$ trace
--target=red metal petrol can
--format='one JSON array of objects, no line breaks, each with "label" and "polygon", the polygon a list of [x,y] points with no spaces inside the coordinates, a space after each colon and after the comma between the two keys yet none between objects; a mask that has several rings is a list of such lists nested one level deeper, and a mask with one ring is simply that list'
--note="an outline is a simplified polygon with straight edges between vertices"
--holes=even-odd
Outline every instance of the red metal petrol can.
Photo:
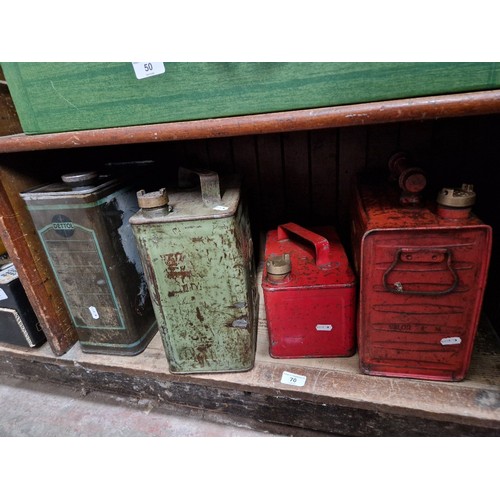
[{"label": "red metal petrol can", "polygon": [[444,381],[458,381],[465,378],[469,365],[481,310],[491,250],[491,227],[485,224],[471,212],[469,201],[476,197],[470,189],[455,190],[445,189],[439,194],[438,202],[427,201],[414,205],[402,205],[398,189],[384,181],[358,178],[353,191],[352,240],[356,270],[359,274],[359,304],[357,328],[358,348],[361,371],[367,374]]},{"label": "red metal petrol can", "polygon": [[265,252],[265,263],[262,279],[262,284],[270,344],[268,353],[275,358],[337,357],[354,355],[355,350],[355,322],[356,278],[349,264],[347,256],[335,230],[331,227],[322,227],[307,229],[293,223],[287,223],[267,233]]}]

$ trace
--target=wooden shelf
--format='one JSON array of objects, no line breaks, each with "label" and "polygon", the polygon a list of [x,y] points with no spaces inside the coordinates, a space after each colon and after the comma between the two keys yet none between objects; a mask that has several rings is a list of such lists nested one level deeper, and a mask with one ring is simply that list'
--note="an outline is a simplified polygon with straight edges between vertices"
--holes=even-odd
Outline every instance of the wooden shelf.
[{"label": "wooden shelf", "polygon": [[500,113],[500,90],[487,91],[404,99],[274,113],[180,122],[48,134],[32,135],[22,134],[0,137],[0,153],[112,145],[213,138],[328,128],[354,126],[417,120],[424,120]]},{"label": "wooden shelf", "polygon": [[[500,436],[500,375],[498,370],[500,349],[496,334],[485,323],[480,328],[468,376],[463,382],[449,383],[366,376],[359,372],[357,355],[350,358],[279,360],[272,359],[268,353],[267,329],[262,297],[260,315],[256,364],[252,370],[244,373],[208,375],[174,375],[169,373],[167,361],[158,334],[141,356],[129,357],[88,355],[81,352],[70,320],[33,226],[18,193],[37,184],[36,176],[30,177],[23,165],[23,152],[230,137],[439,119],[500,114],[500,90],[416,98],[248,116],[38,135],[20,134],[0,137],[0,152],[4,161],[0,162],[0,231],[29,297],[49,338],[49,342],[39,349],[24,349],[0,344],[0,369],[7,374],[80,386],[85,390],[102,390],[142,398],[150,398],[160,405],[174,404],[203,409],[232,416],[236,419],[247,418],[254,427],[279,425],[295,436],[308,430],[329,435]],[[304,387],[287,386],[280,382],[283,371],[305,375],[308,381]],[[350,153],[358,151],[357,134],[345,134]],[[363,159],[349,156],[341,160],[354,165],[353,170],[363,167]],[[241,154],[253,151],[243,140]],[[346,183],[349,177],[338,170],[343,177],[335,182]],[[275,163],[275,156],[270,154],[266,167]],[[272,184],[273,171],[264,168]],[[329,149],[322,154],[333,156]],[[265,143],[264,151],[273,144]]]},{"label": "wooden shelf", "polygon": [[[349,358],[273,359],[268,355],[268,333],[261,288],[256,362],[253,370],[241,373],[182,375],[171,375],[160,338],[158,333],[143,353],[132,357],[93,355],[82,353],[78,343],[62,356],[56,358],[47,345],[35,350],[10,347],[0,344],[0,366],[3,373],[67,384],[81,388],[85,391],[99,390],[140,399],[151,399],[154,405],[176,405],[207,410],[209,414],[222,415],[239,423],[243,419],[254,428],[269,429],[279,426],[289,435],[299,435],[311,431],[324,435],[368,436],[500,436],[500,373],[497,368],[500,360],[500,346],[486,323],[481,324],[468,376],[463,382],[438,382],[369,376],[359,373],[357,354]],[[307,380],[303,388],[280,383],[283,371],[305,376]],[[258,278],[260,288],[261,271]]]}]

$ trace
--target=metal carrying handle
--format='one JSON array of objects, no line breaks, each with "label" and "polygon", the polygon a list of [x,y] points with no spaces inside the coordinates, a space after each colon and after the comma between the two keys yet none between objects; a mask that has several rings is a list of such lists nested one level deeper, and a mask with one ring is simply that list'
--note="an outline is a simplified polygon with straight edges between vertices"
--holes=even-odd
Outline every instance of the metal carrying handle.
[{"label": "metal carrying handle", "polygon": [[283,225],[278,226],[277,235],[278,241],[288,239],[290,234],[296,235],[311,243],[315,247],[316,265],[319,266],[325,266],[331,263],[329,255],[330,247],[328,240],[324,237],[317,234],[294,223],[288,223]]},{"label": "metal carrying handle", "polygon": [[[458,275],[452,267],[451,260],[452,256],[450,250],[446,249],[429,249],[425,250],[419,249],[399,249],[396,253],[394,260],[389,268],[385,272],[383,276],[383,284],[386,291],[398,294],[406,294],[428,296],[438,296],[448,294],[452,292],[457,288],[459,281]],[[392,272],[398,263],[403,260],[406,262],[428,262],[433,263],[446,261],[447,269],[453,277],[453,282],[451,286],[445,290],[435,291],[407,290],[403,284],[399,282],[389,285],[387,282],[388,275]],[[401,256],[405,256],[404,260]]]},{"label": "metal carrying handle", "polygon": [[206,206],[212,206],[221,204],[222,200],[220,188],[219,177],[217,173],[213,171],[204,169],[189,169],[181,166],[178,171],[178,181],[180,187],[191,187],[193,183],[189,181],[194,175],[199,179],[201,190],[201,195],[203,202]]}]

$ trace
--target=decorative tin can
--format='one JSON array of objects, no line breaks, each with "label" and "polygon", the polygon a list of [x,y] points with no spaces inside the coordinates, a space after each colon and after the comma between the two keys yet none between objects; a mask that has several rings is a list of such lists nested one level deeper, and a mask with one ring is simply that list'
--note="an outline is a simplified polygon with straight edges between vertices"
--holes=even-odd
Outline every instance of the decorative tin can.
[{"label": "decorative tin can", "polygon": [[[254,365],[258,308],[252,241],[248,216],[240,195],[239,180],[232,178],[220,179],[225,182],[222,194],[218,174],[210,171],[179,169],[179,187],[167,194],[165,189],[150,193],[139,191],[137,195],[141,210],[130,219],[142,260],[170,369],[174,373],[249,371]],[[200,186],[186,188],[193,177]]]},{"label": "decorative tin can", "polygon": [[14,265],[10,263],[3,266],[0,270],[0,342],[5,342],[11,344],[30,347],[37,347],[43,344],[46,340],[45,334],[42,330],[21,283],[16,269]]},{"label": "decorative tin can", "polygon": [[143,351],[156,332],[156,322],[143,273],[142,266],[128,219],[138,209],[134,190],[115,179],[92,172],[83,172],[62,176],[62,182],[40,186],[21,194],[27,205],[73,321],[83,352],[124,355],[135,355]]},{"label": "decorative tin can", "polygon": [[322,227],[309,230],[293,223],[287,223],[268,233],[266,241],[265,256],[265,266],[262,279],[262,284],[270,344],[269,351],[271,356],[277,358],[325,357],[352,356],[355,351],[356,279],[334,227]]},{"label": "decorative tin can", "polygon": [[361,370],[366,374],[446,381],[458,381],[464,379],[469,366],[483,299],[491,250],[491,229],[470,212],[475,196],[470,186],[465,186],[461,189],[446,189],[441,192],[437,203],[425,201],[420,204],[401,206],[399,191],[387,182],[364,178],[357,181],[354,191],[352,238],[356,267],[360,275],[360,287],[358,329],[358,346]]}]

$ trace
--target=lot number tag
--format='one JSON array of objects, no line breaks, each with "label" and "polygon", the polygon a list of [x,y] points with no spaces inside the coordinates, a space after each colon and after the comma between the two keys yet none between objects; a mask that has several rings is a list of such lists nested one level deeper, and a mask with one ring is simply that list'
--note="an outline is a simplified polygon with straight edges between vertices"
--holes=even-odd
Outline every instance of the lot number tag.
[{"label": "lot number tag", "polygon": [[281,382],[282,383],[284,384],[297,386],[301,387],[305,385],[306,380],[306,376],[299,375],[284,371],[282,375]]},{"label": "lot number tag", "polygon": [[163,62],[134,62],[132,63],[135,73],[137,79],[142,79],[161,74],[165,73],[165,68]]}]

